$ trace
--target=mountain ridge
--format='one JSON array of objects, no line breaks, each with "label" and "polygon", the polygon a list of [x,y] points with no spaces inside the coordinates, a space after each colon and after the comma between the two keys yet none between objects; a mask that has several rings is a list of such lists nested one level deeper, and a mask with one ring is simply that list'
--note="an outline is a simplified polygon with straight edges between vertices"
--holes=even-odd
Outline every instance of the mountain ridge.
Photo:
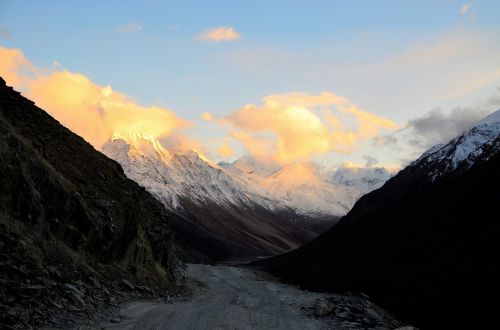
[{"label": "mountain ridge", "polygon": [[500,292],[498,267],[494,264],[500,252],[500,244],[497,238],[500,233],[500,225],[496,219],[500,180],[498,169],[500,165],[500,122],[481,122],[444,145],[433,148],[390,179],[379,189],[361,197],[352,210],[328,231],[299,249],[258,263],[277,276],[311,290],[366,293],[377,303],[405,321],[424,328],[477,326],[481,324],[492,324],[495,313],[487,298]]}]

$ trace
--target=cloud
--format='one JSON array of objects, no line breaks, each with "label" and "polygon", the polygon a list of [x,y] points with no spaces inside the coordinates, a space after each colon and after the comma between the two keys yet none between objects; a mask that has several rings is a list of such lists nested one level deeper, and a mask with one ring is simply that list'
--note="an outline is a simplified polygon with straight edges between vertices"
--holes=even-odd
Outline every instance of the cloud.
[{"label": "cloud", "polygon": [[0,73],[3,78],[10,84],[17,87],[24,85],[27,81],[31,77],[35,70],[34,66],[26,60],[23,53],[18,49],[11,49],[5,48],[0,46]]},{"label": "cloud", "polygon": [[389,146],[397,144],[398,140],[397,138],[391,135],[380,135],[375,137],[374,136],[373,141],[374,145],[380,147],[385,146]]},{"label": "cloud", "polygon": [[135,22],[130,22],[130,23],[117,27],[116,31],[122,33],[136,33],[141,31],[142,30],[142,26],[139,23]]},{"label": "cloud", "polygon": [[[217,119],[218,124],[230,126],[229,136],[238,141],[256,158],[271,157],[278,162],[283,163],[306,160],[314,156],[332,152],[348,153],[353,151],[359,141],[371,138],[376,135],[383,129],[391,130],[397,127],[395,123],[388,119],[369,113],[358,108],[347,99],[330,92],[324,92],[318,95],[312,95],[305,93],[294,93],[271,95],[264,98],[262,106],[250,104],[222,118]],[[334,110],[326,107],[334,107]]]},{"label": "cloud", "polygon": [[378,148],[377,157],[385,155],[391,155],[391,158],[398,154],[403,165],[407,164],[408,160],[417,158],[423,152],[434,145],[447,142],[473,126],[490,113],[500,108],[500,87],[495,94],[485,100],[486,101],[473,106],[461,106],[453,108],[450,112],[445,112],[438,108],[431,110],[423,115],[410,120],[405,126],[389,134],[383,134],[375,136],[372,140],[374,146]]},{"label": "cloud", "polygon": [[191,123],[177,116],[171,109],[155,106],[144,106],[139,104],[127,95],[114,91],[111,86],[101,86],[93,82],[84,75],[55,67],[48,69],[35,67],[26,59],[20,50],[0,47],[0,74],[9,84],[22,91],[24,95],[33,100],[55,118],[74,132],[81,136],[98,149],[111,137],[114,132],[138,131],[166,139],[176,137],[179,141],[182,137],[182,131],[191,126]]},{"label": "cloud", "polygon": [[228,143],[224,143],[219,147],[217,151],[219,155],[220,156],[224,158],[230,157],[235,155],[235,151],[234,150]]},{"label": "cloud", "polygon": [[227,42],[236,40],[240,38],[241,34],[232,27],[217,27],[204,31],[197,36],[198,39],[203,41],[215,43],[222,42]]},{"label": "cloud", "polygon": [[204,145],[201,144],[199,140],[188,136],[184,134],[169,134],[159,138],[160,142],[166,149],[176,151],[194,151],[198,153],[203,159],[207,159],[206,155],[207,151]]},{"label": "cloud", "polygon": [[470,10],[472,5],[472,3],[466,3],[464,4],[463,4],[460,10],[460,14],[463,15],[467,14]]},{"label": "cloud", "polygon": [[372,156],[367,155],[363,155],[362,157],[365,161],[366,160],[365,168],[371,168],[377,164],[378,163],[378,159]]},{"label": "cloud", "polygon": [[213,118],[212,114],[208,112],[203,112],[201,116],[199,117],[202,119],[206,121],[211,121]]},{"label": "cloud", "polygon": [[0,38],[9,39],[13,38],[12,37],[12,33],[5,27],[0,25]]},{"label": "cloud", "polygon": [[[409,121],[408,124],[408,128],[412,129],[416,136],[425,142],[426,145],[432,144],[443,143],[458,135],[462,132],[468,129],[486,116],[486,111],[482,110],[477,110],[465,107],[458,107],[453,109],[450,113],[446,114],[440,109],[433,109],[423,116]],[[418,144],[418,138],[413,144]]]}]

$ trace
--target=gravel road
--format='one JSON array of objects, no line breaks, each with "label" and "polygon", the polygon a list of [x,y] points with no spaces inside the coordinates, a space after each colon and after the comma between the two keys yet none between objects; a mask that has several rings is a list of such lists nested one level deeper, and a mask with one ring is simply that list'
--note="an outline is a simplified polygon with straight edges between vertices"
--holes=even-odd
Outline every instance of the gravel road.
[{"label": "gravel road", "polygon": [[251,269],[225,266],[214,266],[191,264],[187,266],[187,277],[201,284],[190,301],[171,303],[172,304],[141,302],[131,303],[121,308],[119,316],[111,321],[98,324],[103,329],[257,329],[357,329],[361,328],[394,329],[401,325],[382,310],[365,299],[360,297],[308,292],[276,281],[268,275]]}]

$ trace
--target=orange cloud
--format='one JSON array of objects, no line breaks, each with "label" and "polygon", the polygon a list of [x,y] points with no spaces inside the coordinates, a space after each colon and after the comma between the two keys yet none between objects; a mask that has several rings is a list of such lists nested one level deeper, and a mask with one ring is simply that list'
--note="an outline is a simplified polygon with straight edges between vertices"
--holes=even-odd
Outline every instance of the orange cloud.
[{"label": "orange cloud", "polygon": [[5,48],[0,46],[0,74],[10,85],[18,87],[24,84],[25,80],[28,79],[29,72],[33,71],[32,65],[27,61],[22,52],[18,49],[11,49]]},{"label": "orange cloud", "polygon": [[[231,127],[230,136],[241,142],[250,153],[257,157],[267,157],[271,156],[278,162],[285,163],[309,159],[310,157],[330,152],[351,152],[359,141],[376,136],[383,129],[393,129],[398,126],[390,120],[364,111],[354,106],[348,99],[328,92],[317,95],[311,95],[304,93],[293,93],[277,95],[271,95],[264,98],[264,103],[261,107],[251,104],[240,109],[217,121]],[[336,115],[329,109],[318,110],[327,106],[332,106],[336,108]],[[344,123],[354,120],[356,124],[353,129]]]},{"label": "orange cloud", "polygon": [[231,27],[216,27],[205,31],[198,35],[198,39],[204,41],[210,42],[214,42],[233,41],[238,39],[242,36],[235,29]]},{"label": "orange cloud", "polygon": [[225,143],[219,147],[217,151],[220,156],[223,157],[230,157],[235,155],[235,151],[234,150],[229,144]]},{"label": "orange cloud", "polygon": [[211,121],[213,119],[213,115],[211,113],[207,112],[203,112],[201,116],[199,117],[202,119],[206,121]]},{"label": "orange cloud", "polygon": [[64,125],[84,138],[95,147],[99,148],[111,137],[114,132],[137,131],[154,136],[158,138],[167,137],[177,134],[183,129],[190,126],[189,122],[179,117],[170,109],[154,106],[142,106],[126,95],[112,90],[111,86],[99,86],[83,75],[65,70],[56,69],[48,70],[34,67],[24,56],[20,50],[0,47],[0,74],[4,77],[8,84],[22,90],[25,95],[34,101]]}]

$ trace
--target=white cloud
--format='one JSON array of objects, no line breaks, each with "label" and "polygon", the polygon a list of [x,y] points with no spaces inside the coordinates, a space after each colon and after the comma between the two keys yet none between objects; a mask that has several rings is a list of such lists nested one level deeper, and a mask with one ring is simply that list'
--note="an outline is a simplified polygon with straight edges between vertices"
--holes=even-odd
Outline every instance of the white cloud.
[{"label": "white cloud", "polygon": [[142,30],[142,26],[139,23],[135,22],[130,22],[130,23],[120,26],[116,29],[118,32],[125,33],[134,33],[138,32]]},{"label": "white cloud", "polygon": [[467,14],[469,12],[472,5],[472,3],[467,3],[463,4],[463,5],[460,10],[460,14],[463,15]]},{"label": "white cloud", "polygon": [[241,34],[232,27],[216,27],[205,31],[199,34],[197,38],[203,41],[216,43],[221,42],[225,42],[237,40],[241,37]]}]

